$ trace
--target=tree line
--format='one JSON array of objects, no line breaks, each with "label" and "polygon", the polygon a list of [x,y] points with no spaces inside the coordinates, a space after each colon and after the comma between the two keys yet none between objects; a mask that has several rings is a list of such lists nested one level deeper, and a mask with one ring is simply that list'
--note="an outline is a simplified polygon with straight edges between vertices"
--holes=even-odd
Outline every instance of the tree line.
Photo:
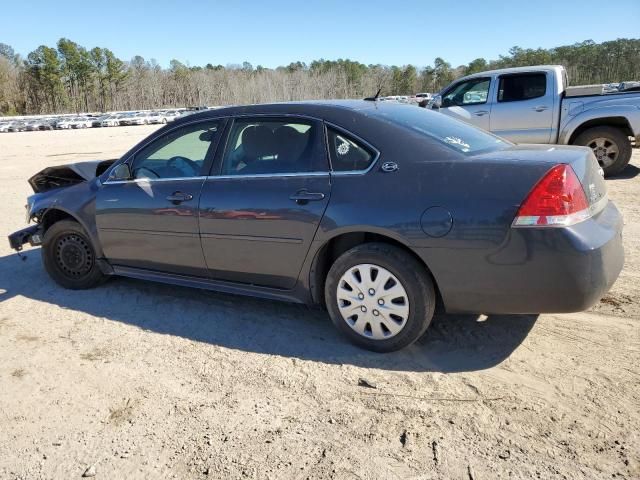
[{"label": "tree line", "polygon": [[136,55],[129,61],[120,60],[110,49],[98,47],[88,49],[66,38],[61,38],[55,47],[42,45],[23,58],[9,45],[0,43],[0,115],[148,109],[152,108],[253,103],[307,99],[340,98],[356,98],[370,96],[381,87],[383,95],[408,95],[418,92],[436,92],[456,78],[489,69],[542,64],[562,64],[566,66],[571,84],[606,83],[640,79],[640,39],[619,39],[598,44],[590,40],[549,49],[525,49],[515,46],[495,60],[478,58],[465,65],[454,67],[442,58],[436,58],[431,65],[421,68],[413,65],[395,66],[364,64],[346,59],[330,60],[320,59],[307,64],[299,61],[273,69],[249,64],[190,66],[173,59],[167,69],[155,62]]}]

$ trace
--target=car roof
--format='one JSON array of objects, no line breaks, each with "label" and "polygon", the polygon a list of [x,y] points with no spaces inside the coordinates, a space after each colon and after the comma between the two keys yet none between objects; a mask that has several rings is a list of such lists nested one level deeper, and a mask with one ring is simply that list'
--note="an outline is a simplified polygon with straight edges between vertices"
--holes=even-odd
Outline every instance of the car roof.
[{"label": "car roof", "polygon": [[[172,128],[203,120],[237,116],[256,116],[265,115],[282,116],[293,115],[318,119],[337,126],[367,141],[380,151],[387,149],[392,150],[398,145],[398,138],[404,138],[400,143],[412,142],[416,137],[415,132],[400,121],[393,121],[396,111],[402,118],[401,109],[412,109],[424,115],[427,122],[441,122],[441,114],[406,103],[370,101],[366,100],[314,100],[224,107],[216,109],[198,112],[188,116],[179,118],[172,124]],[[420,143],[427,145],[432,141],[424,142],[424,137],[420,137]]]},{"label": "car roof", "polygon": [[373,112],[382,106],[382,102],[359,100],[310,100],[306,101],[298,101],[231,106],[197,112],[179,121],[190,122],[196,119],[213,118],[241,115],[297,115],[314,117],[322,119],[328,119],[355,113],[367,115],[367,112]]}]

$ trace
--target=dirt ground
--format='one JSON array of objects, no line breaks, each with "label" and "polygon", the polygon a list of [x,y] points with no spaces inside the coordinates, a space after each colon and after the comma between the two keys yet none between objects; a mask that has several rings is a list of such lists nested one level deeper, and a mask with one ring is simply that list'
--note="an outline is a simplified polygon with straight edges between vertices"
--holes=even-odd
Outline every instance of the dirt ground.
[{"label": "dirt ground", "polygon": [[[625,216],[626,265],[617,283],[600,304],[586,313],[534,316],[439,316],[419,343],[397,354],[377,355],[352,347],[335,331],[324,312],[300,306],[117,278],[92,291],[65,291],[53,283],[43,271],[39,249],[26,250],[24,262],[0,240],[0,479],[79,479],[89,467],[98,479],[166,478],[335,479],[453,479],[476,480],[505,478],[640,479],[640,150],[635,150],[633,163],[620,178],[608,180],[610,195]],[[0,214],[3,236],[24,226],[24,198],[31,192],[26,179],[42,167],[83,159],[115,158],[154,129],[150,127],[122,127],[107,129],[0,134]]]}]

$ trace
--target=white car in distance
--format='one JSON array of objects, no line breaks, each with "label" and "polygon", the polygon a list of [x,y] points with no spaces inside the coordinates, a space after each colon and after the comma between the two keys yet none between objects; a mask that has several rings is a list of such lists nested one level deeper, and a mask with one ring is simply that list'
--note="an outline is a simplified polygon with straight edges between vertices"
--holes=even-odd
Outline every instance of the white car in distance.
[{"label": "white car in distance", "polygon": [[104,127],[108,127],[119,126],[119,122],[120,118],[122,118],[120,114],[116,114],[114,115],[109,115],[102,119],[101,126]]},{"label": "white car in distance", "polygon": [[67,117],[67,118],[60,119],[60,120],[56,122],[55,127],[57,129],[70,129],[72,122],[76,119]]},{"label": "white car in distance", "polygon": [[121,125],[144,125],[149,123],[149,114],[145,112],[141,112],[130,116],[125,117],[119,121]]},{"label": "white car in distance", "polygon": [[165,112],[152,112],[148,114],[148,123],[151,124],[166,124],[168,121]]},{"label": "white car in distance", "polygon": [[180,116],[180,112],[176,110],[169,110],[164,113],[164,115],[168,122],[171,122],[178,118]]},{"label": "white car in distance", "polygon": [[70,124],[71,128],[76,129],[78,129],[91,128],[92,126],[93,119],[86,117],[77,117],[71,121]]}]

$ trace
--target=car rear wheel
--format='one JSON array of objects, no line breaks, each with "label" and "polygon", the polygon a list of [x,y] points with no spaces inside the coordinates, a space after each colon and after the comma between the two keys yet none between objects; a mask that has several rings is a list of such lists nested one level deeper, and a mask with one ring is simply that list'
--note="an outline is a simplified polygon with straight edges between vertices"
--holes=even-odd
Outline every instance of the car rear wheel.
[{"label": "car rear wheel", "polygon": [[352,342],[366,349],[378,352],[389,352],[401,349],[413,343],[422,336],[430,324],[435,306],[435,289],[430,276],[424,267],[414,257],[397,247],[382,243],[367,243],[353,248],[339,257],[330,268],[325,285],[325,301],[332,321]]},{"label": "car rear wheel", "polygon": [[615,127],[601,126],[591,128],[584,131],[575,139],[574,144],[590,147],[593,151],[606,176],[611,176],[619,173],[626,167],[630,160],[632,152],[631,143],[626,133]]},{"label": "car rear wheel", "polygon": [[97,265],[95,252],[91,241],[81,225],[74,221],[62,220],[53,224],[45,233],[42,248],[42,255],[44,266],[51,278],[60,285],[69,289],[87,289],[96,286],[106,278]]}]

